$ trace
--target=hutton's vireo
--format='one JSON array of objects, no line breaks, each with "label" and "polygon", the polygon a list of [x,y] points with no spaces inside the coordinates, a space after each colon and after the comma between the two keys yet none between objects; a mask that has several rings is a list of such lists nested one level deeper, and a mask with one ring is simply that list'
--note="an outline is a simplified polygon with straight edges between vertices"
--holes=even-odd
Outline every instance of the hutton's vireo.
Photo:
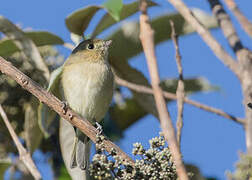
[{"label": "hutton's vireo", "polygon": [[[103,119],[107,111],[112,98],[113,90],[113,86],[114,80],[112,71],[108,62],[108,49],[111,43],[111,40],[89,39],[82,42],[74,49],[72,53],[64,64],[61,78],[61,82],[63,89],[63,94],[65,99],[70,107],[75,111],[88,120],[92,123],[99,122]],[[73,168],[77,166],[81,169],[85,170],[87,166],[89,158],[90,144],[88,137],[79,130],[75,129],[76,134],[73,151],[72,150],[71,162],[70,167]]]}]

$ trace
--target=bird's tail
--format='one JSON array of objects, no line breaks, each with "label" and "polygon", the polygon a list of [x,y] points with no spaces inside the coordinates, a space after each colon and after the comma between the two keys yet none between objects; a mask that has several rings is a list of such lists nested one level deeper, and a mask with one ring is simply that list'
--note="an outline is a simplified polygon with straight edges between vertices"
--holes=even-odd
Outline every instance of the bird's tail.
[{"label": "bird's tail", "polygon": [[76,136],[74,142],[74,147],[72,152],[70,164],[70,168],[74,168],[78,166],[80,169],[85,170],[88,168],[89,161],[90,147],[90,142],[89,138],[77,129],[76,132]]}]

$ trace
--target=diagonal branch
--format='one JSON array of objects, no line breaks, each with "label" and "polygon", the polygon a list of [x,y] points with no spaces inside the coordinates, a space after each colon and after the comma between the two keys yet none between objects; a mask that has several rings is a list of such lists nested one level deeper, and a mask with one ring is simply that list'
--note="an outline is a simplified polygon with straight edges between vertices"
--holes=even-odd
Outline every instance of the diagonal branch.
[{"label": "diagonal branch", "polygon": [[[223,111],[200,103],[189,99],[185,97],[184,102],[188,104],[190,104],[201,109],[214,113],[220,116],[222,116],[235,122],[240,124],[245,125],[245,120],[240,118],[237,118]],[[115,79],[116,83],[119,85],[127,87],[132,90],[142,93],[153,94],[153,90],[150,88],[146,86],[136,84],[122,79],[116,76]],[[177,100],[177,95],[169,92],[163,91],[163,94],[166,99]]]},{"label": "diagonal branch", "polygon": [[232,24],[228,14],[227,14],[219,0],[208,0],[209,3],[211,7],[213,13],[217,19],[222,30],[224,35],[226,38],[230,46],[236,54],[236,56],[239,51],[239,50],[244,49],[244,48],[239,38],[233,25]]},{"label": "diagonal branch", "polygon": [[234,1],[235,0],[225,0],[225,2],[229,8],[234,14],[245,31],[252,39],[252,23],[248,20],[246,16],[244,16],[240,10],[237,5]]},{"label": "diagonal branch", "polygon": [[177,99],[177,107],[178,111],[177,116],[177,124],[176,122],[177,130],[177,140],[179,145],[181,145],[181,133],[183,125],[183,116],[184,102],[185,94],[184,85],[183,70],[181,60],[181,56],[179,51],[178,40],[177,34],[176,34],[173,21],[170,21],[171,28],[172,30],[171,37],[174,43],[176,54],[176,62],[178,70],[179,76],[178,84],[176,93]]},{"label": "diagonal branch", "polygon": [[191,12],[188,7],[184,4],[182,0],[168,0],[180,13],[187,21],[191,24],[206,43],[212,50],[214,53],[223,63],[224,64],[233,71],[234,74],[240,79],[241,79],[241,70],[238,64],[223,48],[214,38],[211,34],[198,20]]},{"label": "diagonal branch", "polygon": [[10,123],[6,114],[3,109],[1,103],[0,105],[0,113],[5,124],[15,144],[17,148],[19,153],[19,157],[22,162],[24,163],[27,168],[31,173],[36,180],[39,179],[41,179],[41,177],[40,173],[36,167],[35,164],[32,159],[30,153],[29,154],[20,142],[17,135],[16,134]]},{"label": "diagonal branch", "polygon": [[153,89],[156,105],[158,112],[161,125],[166,141],[168,141],[169,147],[171,151],[172,157],[173,157],[179,179],[184,180],[188,180],[187,172],[186,172],[181,156],[175,133],[169,113],[167,109],[165,100],[161,89],[159,85],[160,81],[158,70],[156,57],[155,53],[154,38],[154,32],[150,25],[149,20],[147,13],[147,0],[140,0],[140,11],[142,12],[140,16],[140,38],[146,58],[147,63],[151,79],[151,84]]},{"label": "diagonal branch", "polygon": [[[68,107],[65,107],[65,103],[62,102],[56,97],[52,94],[41,87],[35,82],[16,68],[12,66],[10,62],[6,61],[4,58],[0,57],[0,71],[13,79],[25,89],[39,99],[39,101],[44,103],[47,105],[56,112],[64,119],[68,121],[74,126],[75,126],[79,129],[85,134],[94,142],[96,141],[96,135],[98,131],[89,121],[84,118],[82,118],[76,113]],[[106,139],[104,141],[105,147],[108,152],[111,152],[111,150],[115,150],[117,154],[127,161],[131,164],[134,165],[134,161],[116,145],[110,141]]]}]

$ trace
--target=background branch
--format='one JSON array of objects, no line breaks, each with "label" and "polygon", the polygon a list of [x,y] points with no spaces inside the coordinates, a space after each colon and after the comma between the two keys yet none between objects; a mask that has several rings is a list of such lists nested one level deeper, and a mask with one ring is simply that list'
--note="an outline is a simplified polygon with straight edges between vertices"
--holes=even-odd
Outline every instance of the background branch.
[{"label": "background branch", "polygon": [[229,8],[234,14],[245,31],[252,39],[252,23],[248,20],[246,16],[244,16],[240,10],[237,5],[234,1],[235,0],[225,0],[225,2]]},{"label": "background branch", "polygon": [[169,113],[167,110],[166,103],[162,93],[162,91],[159,85],[160,81],[158,70],[157,62],[155,54],[154,37],[154,32],[151,27],[149,22],[149,18],[147,14],[147,0],[140,0],[140,9],[141,13],[140,18],[140,38],[146,58],[151,79],[151,84],[153,89],[154,95],[155,100],[159,116],[161,125],[165,138],[168,142],[171,153],[175,163],[178,176],[181,180],[187,180],[188,178],[184,165],[182,161],[181,155],[176,138],[175,133]]},{"label": "background branch", "polygon": [[211,48],[214,53],[223,63],[224,64],[233,71],[236,76],[240,79],[241,79],[241,70],[237,63],[223,48],[214,38],[211,34],[197,19],[191,12],[188,7],[184,4],[182,0],[168,0],[180,13],[192,26],[198,33],[209,47]]},{"label": "background branch", "polygon": [[35,164],[32,159],[30,153],[28,153],[19,140],[18,137],[15,132],[11,125],[5,112],[1,104],[0,105],[0,113],[5,124],[15,144],[18,150],[19,154],[19,156],[20,160],[24,163],[27,168],[31,173],[36,180],[39,179],[41,179],[41,177],[40,173],[36,167]]},{"label": "background branch", "polygon": [[181,143],[181,135],[183,124],[183,118],[184,100],[185,94],[184,85],[183,74],[183,70],[181,60],[181,56],[179,51],[178,40],[177,34],[176,34],[174,25],[173,21],[170,21],[171,28],[172,30],[171,37],[174,43],[176,54],[176,62],[178,70],[179,76],[178,84],[176,92],[177,98],[177,110],[178,108],[177,117],[177,124],[176,122],[177,130],[177,139],[179,146]]},{"label": "background branch", "polygon": [[[56,112],[64,119],[68,121],[74,126],[78,128],[85,134],[94,142],[96,141],[96,134],[98,133],[96,128],[92,126],[92,125],[89,121],[84,118],[82,118],[68,107],[64,107],[64,103],[59,100],[59,99],[49,92],[48,92],[31,79],[16,68],[12,66],[10,62],[6,61],[4,58],[0,57],[0,71],[13,79],[25,89],[31,93],[36,97],[38,98],[40,102],[42,102],[47,105]],[[105,139],[104,142],[105,147],[108,152],[112,152],[111,151],[113,148],[119,156],[126,160],[133,165],[134,165],[134,161],[116,145],[107,139]]]},{"label": "background branch", "polygon": [[236,54],[236,56],[239,51],[239,50],[244,49],[244,48],[238,36],[234,27],[233,26],[228,14],[227,14],[219,0],[208,0],[209,3],[211,7],[213,13],[217,19],[222,30],[224,35],[226,38],[230,46]]},{"label": "background branch", "polygon": [[[219,109],[205,105],[195,101],[191,100],[186,97],[185,96],[184,101],[185,103],[190,104],[203,110],[211,112],[224,117],[240,124],[245,125],[245,120],[240,118],[235,117]],[[122,79],[117,76],[116,75],[115,80],[118,85],[124,86],[135,91],[142,93],[153,94],[153,90],[150,88],[146,86],[136,84]],[[177,100],[177,95],[169,92],[163,91],[163,94],[166,99]]]}]

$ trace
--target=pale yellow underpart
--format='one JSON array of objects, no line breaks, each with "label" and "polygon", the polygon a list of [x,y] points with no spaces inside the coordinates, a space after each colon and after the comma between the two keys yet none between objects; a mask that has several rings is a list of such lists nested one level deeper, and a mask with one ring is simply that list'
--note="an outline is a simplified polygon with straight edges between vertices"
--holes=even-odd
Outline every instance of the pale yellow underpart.
[{"label": "pale yellow underpart", "polygon": [[63,88],[65,99],[71,108],[84,117],[90,121],[95,120],[99,123],[101,121],[107,111],[112,98],[113,90],[113,81],[114,81],[112,72],[109,65],[107,61],[89,62],[91,61],[82,61],[84,62],[73,63],[65,66],[62,74],[62,80],[61,80]]}]

